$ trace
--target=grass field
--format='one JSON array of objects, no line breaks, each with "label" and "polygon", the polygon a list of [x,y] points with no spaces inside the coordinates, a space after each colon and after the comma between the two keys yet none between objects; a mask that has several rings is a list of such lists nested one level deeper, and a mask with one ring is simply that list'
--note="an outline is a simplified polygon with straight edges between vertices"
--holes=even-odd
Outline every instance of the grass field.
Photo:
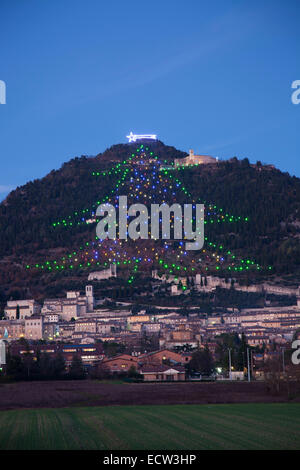
[{"label": "grass field", "polygon": [[176,450],[185,449],[300,449],[300,404],[286,404],[182,405],[120,406],[14,410],[0,412],[0,449],[92,449],[105,450],[172,449]]}]

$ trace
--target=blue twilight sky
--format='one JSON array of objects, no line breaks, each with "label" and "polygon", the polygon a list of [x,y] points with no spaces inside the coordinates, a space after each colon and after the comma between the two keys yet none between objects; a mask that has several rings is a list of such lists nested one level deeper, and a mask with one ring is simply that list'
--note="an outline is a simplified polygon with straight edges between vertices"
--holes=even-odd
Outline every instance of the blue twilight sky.
[{"label": "blue twilight sky", "polygon": [[300,78],[300,0],[191,0],[113,1],[85,0],[0,0],[0,80],[6,81],[7,103],[0,106],[0,200],[12,188],[43,176],[74,156],[97,154],[113,144],[126,141],[125,137],[131,130],[136,133],[157,133],[161,140],[182,150],[192,148],[197,152],[225,158],[233,156],[274,164],[281,169],[300,176],[300,106],[291,103],[291,83]]}]

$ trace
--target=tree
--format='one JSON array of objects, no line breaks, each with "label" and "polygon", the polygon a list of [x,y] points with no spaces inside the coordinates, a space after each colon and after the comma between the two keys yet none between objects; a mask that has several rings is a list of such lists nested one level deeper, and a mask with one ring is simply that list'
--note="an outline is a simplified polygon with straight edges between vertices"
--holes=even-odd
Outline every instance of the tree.
[{"label": "tree", "polygon": [[154,334],[147,334],[146,330],[145,332],[144,330],[141,335],[140,343],[142,352],[143,351],[147,351],[147,352],[156,350],[157,348],[158,350],[158,336]]},{"label": "tree", "polygon": [[132,315],[134,315],[138,314],[141,309],[141,306],[137,304],[135,304],[134,306],[133,304],[131,311]]},{"label": "tree", "polygon": [[62,353],[60,352],[58,352],[58,353],[53,360],[53,369],[54,377],[56,378],[60,378],[65,374],[66,368],[65,360]]},{"label": "tree", "polygon": [[292,341],[293,341],[297,340],[300,335],[300,329],[298,328],[294,331]]},{"label": "tree", "polygon": [[84,375],[84,370],[82,360],[80,355],[76,354],[75,354],[72,359],[72,362],[70,367],[69,374],[70,378],[75,379],[83,379],[85,374]]},{"label": "tree", "polygon": [[213,373],[214,369],[214,362],[211,354],[207,346],[202,350],[198,350],[196,351],[192,354],[192,358],[188,365],[188,369],[190,374],[192,374],[196,372],[209,376]]},{"label": "tree", "polygon": [[243,158],[245,159],[241,160],[241,164],[242,168],[249,168],[250,164],[250,163],[248,158]]},{"label": "tree", "polygon": [[139,373],[137,371],[135,366],[133,365],[129,368],[128,372],[128,376],[129,378],[133,378],[133,379],[138,377],[139,375]]},{"label": "tree", "polygon": [[38,372],[40,376],[40,377],[44,379],[49,379],[53,378],[52,360],[51,359],[49,354],[45,352],[41,354],[38,350],[37,355]]},{"label": "tree", "polygon": [[101,380],[110,378],[111,377],[111,373],[109,368],[104,364],[106,363],[100,362],[102,363],[98,364],[91,369],[91,374],[92,378],[96,378]]},{"label": "tree", "polygon": [[217,365],[224,369],[228,371],[229,359],[229,348],[231,351],[231,361],[232,367],[236,370],[243,370],[247,362],[247,348],[249,348],[248,344],[247,344],[245,335],[243,333],[241,339],[237,333],[229,334],[226,333],[219,336],[217,342],[218,344],[216,349]]},{"label": "tree", "polygon": [[27,351],[25,352],[29,352],[30,350],[30,346],[28,340],[23,337],[21,337],[18,341],[18,343]]},{"label": "tree", "polygon": [[23,370],[24,374],[27,379],[30,379],[31,375],[31,373],[35,368],[35,364],[33,360],[33,358],[30,352],[26,352],[23,356],[22,360]]},{"label": "tree", "polygon": [[246,337],[244,333],[242,333],[241,340],[239,345],[237,349],[237,356],[235,365],[238,371],[239,370],[243,370],[246,366],[247,368],[247,351],[248,345],[246,339]]},{"label": "tree", "polygon": [[283,382],[282,378],[281,363],[279,358],[275,357],[276,358],[269,359],[265,362],[263,370],[264,370],[264,375],[267,386],[267,390],[272,394],[278,394],[280,391],[282,382]]},{"label": "tree", "polygon": [[103,347],[105,354],[105,356],[109,357],[113,357],[124,352],[125,347],[123,344],[114,342],[105,341],[104,343],[103,341]]},{"label": "tree", "polygon": [[6,365],[6,372],[7,376],[13,377],[14,379],[18,379],[22,378],[23,372],[23,368],[22,361],[20,356],[12,356],[9,351],[8,351],[6,359],[7,364]]}]

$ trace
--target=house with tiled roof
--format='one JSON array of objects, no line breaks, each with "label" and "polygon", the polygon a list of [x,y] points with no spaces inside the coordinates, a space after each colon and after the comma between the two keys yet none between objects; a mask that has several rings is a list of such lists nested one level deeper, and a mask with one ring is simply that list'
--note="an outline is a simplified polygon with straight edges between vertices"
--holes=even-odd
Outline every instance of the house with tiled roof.
[{"label": "house with tiled roof", "polygon": [[185,380],[185,367],[176,365],[172,366],[153,364],[147,364],[140,367],[139,372],[143,377],[145,381],[181,381]]}]

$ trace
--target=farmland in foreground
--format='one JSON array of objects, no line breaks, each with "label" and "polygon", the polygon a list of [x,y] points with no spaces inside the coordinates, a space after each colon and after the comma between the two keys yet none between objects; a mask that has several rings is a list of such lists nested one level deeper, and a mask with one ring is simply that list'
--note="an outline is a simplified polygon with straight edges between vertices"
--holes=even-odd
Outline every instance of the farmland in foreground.
[{"label": "farmland in foreground", "polygon": [[0,448],[9,450],[22,449],[34,450],[41,449],[65,449],[132,450],[145,449],[150,450],[161,449],[168,450],[191,449],[195,450],[208,449],[300,449],[300,404],[294,403],[253,404],[183,405],[158,405],[120,406],[9,410],[0,412]]},{"label": "farmland in foreground", "polygon": [[0,410],[12,410],[22,408],[59,408],[95,406],[126,405],[152,405],[203,404],[263,403],[288,402],[286,401],[300,402],[300,382],[290,383],[290,390],[289,394],[283,385],[278,394],[270,393],[265,382],[214,382],[210,383],[204,382],[136,383],[122,383],[118,381],[104,382],[93,380],[76,381],[52,381],[20,382],[0,384]]}]

